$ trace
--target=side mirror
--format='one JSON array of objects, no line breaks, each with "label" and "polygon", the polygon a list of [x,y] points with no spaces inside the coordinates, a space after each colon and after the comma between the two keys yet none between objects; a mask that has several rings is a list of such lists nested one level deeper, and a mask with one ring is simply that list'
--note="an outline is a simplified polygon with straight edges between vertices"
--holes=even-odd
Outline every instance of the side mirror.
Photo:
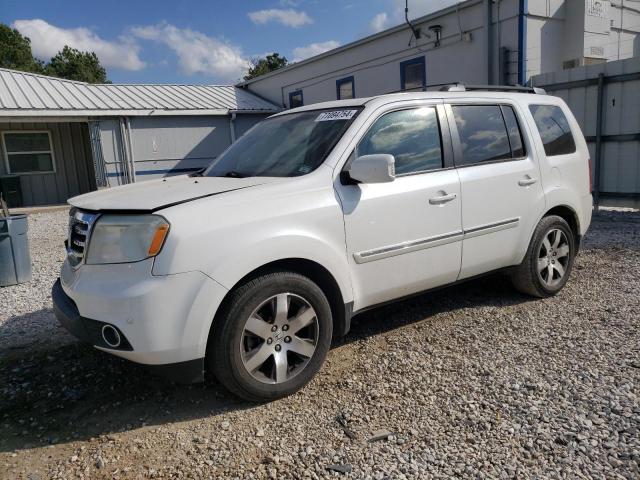
[{"label": "side mirror", "polygon": [[395,160],[393,155],[387,154],[373,154],[358,157],[353,161],[348,171],[350,178],[361,183],[383,183],[392,182],[395,178]]}]

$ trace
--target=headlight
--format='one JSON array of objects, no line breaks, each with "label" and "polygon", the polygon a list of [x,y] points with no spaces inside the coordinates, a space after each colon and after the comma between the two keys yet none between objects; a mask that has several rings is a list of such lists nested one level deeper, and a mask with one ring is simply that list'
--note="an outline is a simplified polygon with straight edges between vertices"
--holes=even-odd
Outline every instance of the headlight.
[{"label": "headlight", "polygon": [[160,251],[169,230],[169,224],[163,217],[156,215],[103,215],[98,220],[92,230],[86,262],[88,264],[123,263],[136,262],[157,255]]}]

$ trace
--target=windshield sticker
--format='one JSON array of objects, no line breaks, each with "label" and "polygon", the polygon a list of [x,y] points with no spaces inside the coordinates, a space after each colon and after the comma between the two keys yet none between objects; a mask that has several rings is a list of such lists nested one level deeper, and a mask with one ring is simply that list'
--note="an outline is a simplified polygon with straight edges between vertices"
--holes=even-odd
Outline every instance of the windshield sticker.
[{"label": "windshield sticker", "polygon": [[317,122],[323,121],[344,120],[350,120],[357,112],[357,110],[339,110],[335,111],[321,112],[315,120]]}]

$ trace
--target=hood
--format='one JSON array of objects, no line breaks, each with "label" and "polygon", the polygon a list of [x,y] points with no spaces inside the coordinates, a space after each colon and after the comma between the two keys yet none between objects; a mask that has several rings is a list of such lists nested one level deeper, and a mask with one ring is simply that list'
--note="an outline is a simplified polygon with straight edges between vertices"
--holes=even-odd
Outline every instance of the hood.
[{"label": "hood", "polygon": [[105,189],[74,197],[68,200],[72,206],[91,211],[131,211],[150,212],[182,203],[202,198],[282,180],[281,178],[267,177],[236,178],[216,177],[193,177],[182,175]]}]

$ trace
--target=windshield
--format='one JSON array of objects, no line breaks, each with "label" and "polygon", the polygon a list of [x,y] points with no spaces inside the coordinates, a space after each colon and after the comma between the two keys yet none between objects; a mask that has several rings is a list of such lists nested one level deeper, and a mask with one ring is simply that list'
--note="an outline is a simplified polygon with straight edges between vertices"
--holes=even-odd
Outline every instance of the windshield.
[{"label": "windshield", "polygon": [[358,108],[351,108],[316,110],[271,117],[258,124],[227,149],[202,175],[206,176],[250,177],[257,176],[282,177],[292,177],[307,174],[319,167],[360,111]]}]

